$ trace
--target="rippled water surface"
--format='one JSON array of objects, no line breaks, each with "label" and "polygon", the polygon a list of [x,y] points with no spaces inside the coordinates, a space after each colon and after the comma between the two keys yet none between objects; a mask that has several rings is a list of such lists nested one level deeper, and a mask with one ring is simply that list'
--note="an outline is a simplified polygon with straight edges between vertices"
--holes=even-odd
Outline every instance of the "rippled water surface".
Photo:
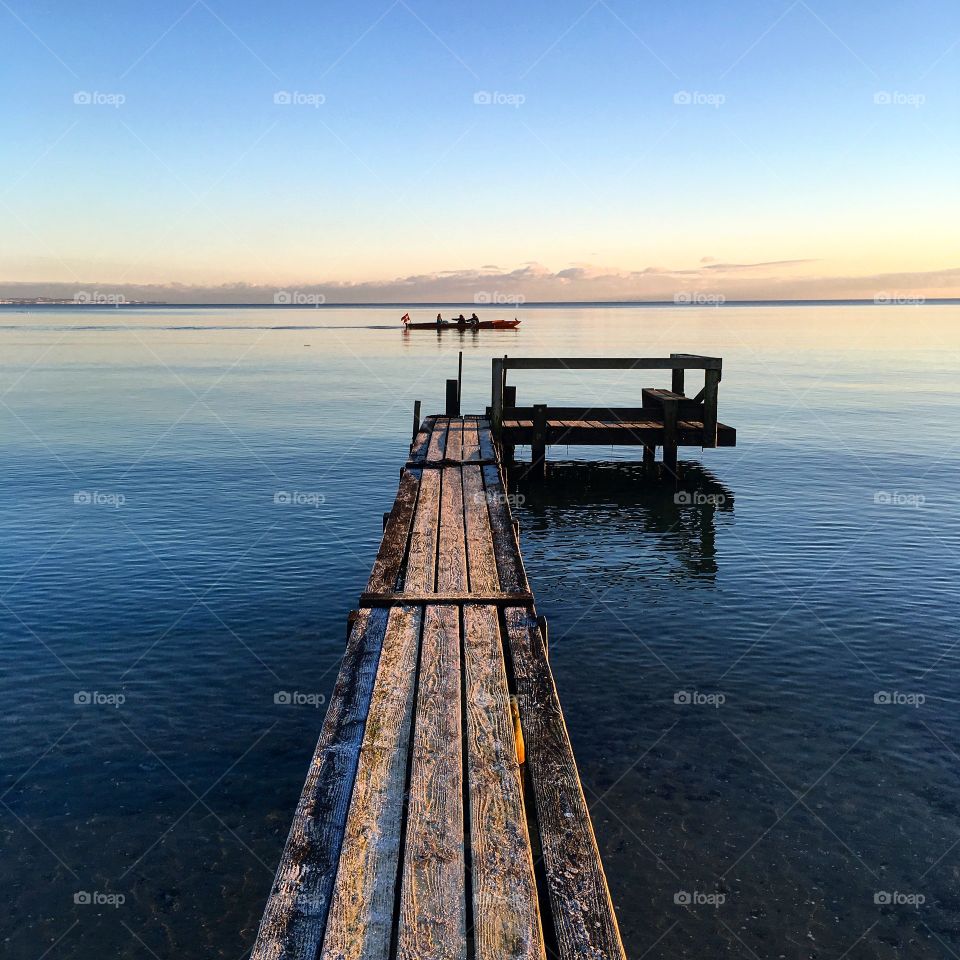
[{"label": "rippled water surface", "polygon": [[[240,959],[250,947],[316,738],[344,643],[346,615],[364,586],[408,446],[414,399],[434,412],[464,350],[464,411],[481,411],[489,401],[491,355],[722,355],[721,419],[739,429],[738,448],[698,452],[685,469],[694,504],[641,477],[632,449],[552,449],[551,481],[538,489],[515,477],[526,569],[550,626],[551,658],[629,954],[631,958],[940,958],[960,953],[960,789],[957,592],[960,569],[960,306],[915,307],[527,308],[517,333],[401,333],[395,309],[0,309],[0,559],[0,874],[8,905],[0,915],[2,954],[18,960],[168,957]],[[520,401],[638,403],[641,386],[668,384],[662,373],[517,374]],[[304,693],[299,705],[274,703],[279,691]]]}]

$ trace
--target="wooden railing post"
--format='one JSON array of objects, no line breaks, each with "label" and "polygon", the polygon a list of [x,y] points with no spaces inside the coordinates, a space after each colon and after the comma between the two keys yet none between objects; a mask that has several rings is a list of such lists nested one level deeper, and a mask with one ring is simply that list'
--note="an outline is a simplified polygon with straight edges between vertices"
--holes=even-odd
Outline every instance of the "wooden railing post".
[{"label": "wooden railing post", "polygon": [[533,431],[531,472],[535,478],[545,478],[546,470],[547,415],[547,404],[534,404],[533,409]]},{"label": "wooden railing post", "polygon": [[[504,409],[508,410],[516,407],[516,387],[512,385],[505,385],[503,397],[504,405]],[[503,458],[506,463],[511,463],[514,461],[515,449],[515,445],[511,443],[501,442],[501,449]]]},{"label": "wooden railing post", "polygon": [[663,440],[663,463],[665,468],[676,477],[677,471],[677,454],[678,450],[677,437],[678,401],[671,398],[663,398],[664,431]]},{"label": "wooden railing post", "polygon": [[[684,394],[684,368],[672,368],[672,374],[671,391],[680,394]],[[671,359],[680,356],[677,354],[671,354]]]},{"label": "wooden railing post", "polygon": [[703,426],[703,436],[702,447],[707,448],[715,448],[717,444],[718,400],[718,389],[721,373],[720,369],[707,369],[705,374]]},{"label": "wooden railing post", "polygon": [[411,442],[411,446],[415,443],[419,432],[421,411],[421,400],[416,400],[414,404],[412,437]]},{"label": "wooden railing post", "polygon": [[456,379],[446,379],[446,391],[445,414],[448,417],[458,417],[460,413],[459,381]]},{"label": "wooden railing post", "polygon": [[492,361],[492,386],[491,409],[492,429],[498,438],[502,425],[503,413],[504,376],[505,372],[503,360],[495,357]]}]

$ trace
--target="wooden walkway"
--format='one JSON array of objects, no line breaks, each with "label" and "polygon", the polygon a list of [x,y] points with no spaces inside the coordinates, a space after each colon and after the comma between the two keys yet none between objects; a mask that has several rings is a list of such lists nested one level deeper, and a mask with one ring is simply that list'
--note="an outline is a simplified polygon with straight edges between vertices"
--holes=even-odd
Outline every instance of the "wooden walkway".
[{"label": "wooden walkway", "polygon": [[624,952],[549,664],[543,621],[537,620],[489,422],[473,417],[426,418],[414,442],[359,611],[354,612],[342,666],[253,952],[253,960],[375,960],[533,960],[539,958],[622,960]]}]

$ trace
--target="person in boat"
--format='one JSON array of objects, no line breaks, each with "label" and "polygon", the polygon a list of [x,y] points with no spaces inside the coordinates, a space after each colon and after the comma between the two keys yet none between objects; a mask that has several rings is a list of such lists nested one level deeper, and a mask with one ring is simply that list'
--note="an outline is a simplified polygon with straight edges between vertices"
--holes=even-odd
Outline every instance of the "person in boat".
[{"label": "person in boat", "polygon": [[479,326],[480,321],[479,318],[474,311],[469,319],[469,323],[474,326]]},{"label": "person in boat", "polygon": [[468,322],[462,313],[459,316],[454,318],[454,322],[462,324]]},{"label": "person in boat", "polygon": [[436,320],[436,323],[438,327],[442,325],[443,323],[441,313],[438,312]]}]

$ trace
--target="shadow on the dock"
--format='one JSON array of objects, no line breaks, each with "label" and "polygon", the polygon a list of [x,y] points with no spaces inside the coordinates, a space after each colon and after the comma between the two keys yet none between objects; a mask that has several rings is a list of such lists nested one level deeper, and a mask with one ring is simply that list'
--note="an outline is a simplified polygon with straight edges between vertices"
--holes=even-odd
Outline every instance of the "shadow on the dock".
[{"label": "shadow on the dock", "polygon": [[658,542],[671,541],[677,548],[684,565],[700,576],[712,576],[716,571],[716,513],[733,513],[734,493],[699,464],[685,463],[678,485],[652,474],[640,464],[616,462],[563,462],[551,461],[545,481],[529,475],[526,463],[514,463],[508,470],[509,489],[526,516],[549,522],[551,527],[576,528],[588,522],[591,530],[608,525],[622,527],[627,512],[639,539],[645,534],[659,535]]}]

